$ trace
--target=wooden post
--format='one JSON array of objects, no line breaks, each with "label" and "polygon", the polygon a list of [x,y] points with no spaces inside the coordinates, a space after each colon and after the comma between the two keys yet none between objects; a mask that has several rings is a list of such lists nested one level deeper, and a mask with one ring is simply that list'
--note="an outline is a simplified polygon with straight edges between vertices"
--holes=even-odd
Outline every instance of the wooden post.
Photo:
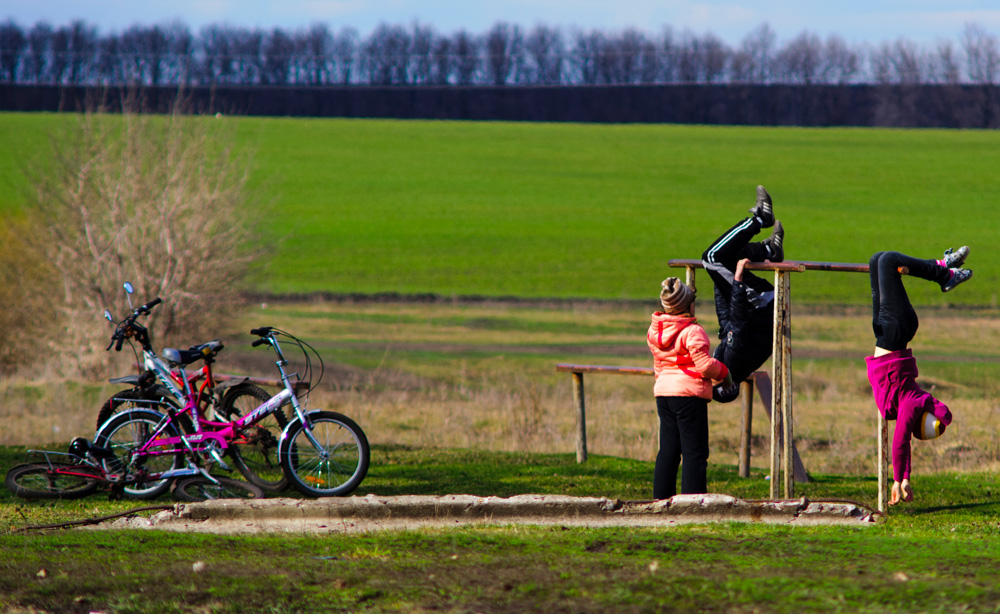
[{"label": "wooden post", "polygon": [[751,441],[752,435],[752,423],[754,383],[752,379],[740,383],[741,415],[740,438],[740,446],[738,472],[739,476],[745,478],[750,476]]},{"label": "wooden post", "polygon": [[888,499],[888,477],[889,453],[888,422],[881,412],[877,412],[878,416],[877,436],[878,446],[878,465],[877,469],[878,479],[878,511],[882,512],[886,512]]},{"label": "wooden post", "polygon": [[696,268],[693,266],[686,266],[686,275],[685,284],[694,292],[696,292],[696,283],[695,276]]},{"label": "wooden post", "polygon": [[780,271],[777,274],[780,279],[782,289],[781,294],[782,298],[781,305],[782,315],[781,338],[782,364],[781,379],[782,395],[781,408],[783,432],[783,460],[784,498],[794,498],[794,475],[792,459],[793,431],[793,404],[791,340],[790,277],[788,272]]},{"label": "wooden post", "polygon": [[784,317],[785,311],[784,279],[780,271],[775,271],[772,361],[773,401],[771,417],[770,452],[770,480],[769,497],[776,500],[779,496],[780,464],[781,445],[779,446],[782,436],[783,399],[789,391],[783,387],[784,362],[785,356],[783,344]]},{"label": "wooden post", "polygon": [[585,410],[584,381],[582,372],[572,372],[573,384],[573,398],[577,413],[577,429],[576,458],[578,463],[584,463],[587,459],[587,440]]}]

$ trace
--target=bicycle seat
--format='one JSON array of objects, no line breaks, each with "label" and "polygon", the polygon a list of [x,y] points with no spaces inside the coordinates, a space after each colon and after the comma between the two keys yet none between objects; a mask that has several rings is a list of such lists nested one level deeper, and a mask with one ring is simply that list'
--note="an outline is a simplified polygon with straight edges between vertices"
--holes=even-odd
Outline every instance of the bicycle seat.
[{"label": "bicycle seat", "polygon": [[173,365],[182,365],[187,366],[199,360],[214,357],[224,346],[220,340],[215,340],[195,346],[187,350],[181,350],[174,348],[164,348],[161,352],[161,357],[167,362]]}]

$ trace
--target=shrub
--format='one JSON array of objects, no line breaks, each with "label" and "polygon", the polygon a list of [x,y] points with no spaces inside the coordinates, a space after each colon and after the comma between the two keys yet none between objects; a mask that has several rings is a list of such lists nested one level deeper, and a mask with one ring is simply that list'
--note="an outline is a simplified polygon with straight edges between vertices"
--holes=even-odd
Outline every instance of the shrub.
[{"label": "shrub", "polygon": [[[33,244],[46,258],[58,282],[57,316],[44,331],[63,367],[84,374],[105,364],[108,327],[98,319],[105,308],[122,317],[122,282],[132,281],[139,302],[162,296],[164,302],[147,321],[158,347],[175,339],[183,345],[219,331],[238,303],[243,284],[258,254],[253,247],[254,223],[248,203],[249,155],[237,146],[235,125],[224,119],[187,114],[183,97],[178,97],[169,113],[162,115],[145,114],[139,101],[124,93],[121,114],[107,114],[94,107],[51,138],[50,158],[30,166],[30,184],[34,188],[27,224],[33,227]],[[32,310],[31,302],[23,302],[19,309]]]}]

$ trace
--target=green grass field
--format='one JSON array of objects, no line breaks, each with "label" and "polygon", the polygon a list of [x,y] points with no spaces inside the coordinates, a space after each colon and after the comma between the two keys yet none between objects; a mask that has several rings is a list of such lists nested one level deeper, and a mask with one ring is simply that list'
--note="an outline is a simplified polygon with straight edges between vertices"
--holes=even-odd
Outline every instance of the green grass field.
[{"label": "green grass field", "polygon": [[[978,474],[940,474],[919,502],[894,511],[886,521],[873,526],[799,527],[747,524],[688,525],[665,529],[507,526],[394,532],[217,536],[144,531],[17,531],[27,525],[55,523],[126,511],[137,502],[109,502],[99,495],[58,504],[18,501],[0,490],[0,610],[7,612],[403,612],[772,612],[781,613],[822,612],[995,612],[1000,603],[1000,534],[994,476]],[[457,493],[504,496],[533,492],[641,499],[648,496],[651,463],[598,456],[579,466],[570,454],[502,454],[477,451],[376,446],[369,475],[357,494],[395,495]],[[848,498],[872,505],[873,480],[821,474],[801,491],[811,498]],[[709,473],[710,489],[748,498],[766,497],[767,484],[756,470],[749,480],[736,477],[733,469],[712,464]],[[19,458],[21,450],[0,446],[0,464]]]},{"label": "green grass field", "polygon": [[[539,297],[646,298],[657,294],[659,281],[676,271],[665,266],[669,258],[697,258],[715,237],[746,214],[758,183],[770,189],[785,230],[788,258],[865,263],[873,251],[892,249],[934,258],[946,247],[971,244],[975,280],[946,299],[930,284],[910,284],[915,303],[996,304],[999,217],[994,212],[1000,189],[1000,132],[980,131],[764,128],[655,125],[601,125],[260,118],[224,118],[238,123],[239,138],[255,151],[255,190],[268,208],[266,239],[279,245],[267,272],[256,280],[257,289],[280,293],[322,291],[510,295]],[[0,114],[0,210],[9,210],[24,200],[19,165],[46,150],[46,133],[72,116]],[[865,275],[809,272],[792,282],[795,301],[863,304],[869,295]]]}]

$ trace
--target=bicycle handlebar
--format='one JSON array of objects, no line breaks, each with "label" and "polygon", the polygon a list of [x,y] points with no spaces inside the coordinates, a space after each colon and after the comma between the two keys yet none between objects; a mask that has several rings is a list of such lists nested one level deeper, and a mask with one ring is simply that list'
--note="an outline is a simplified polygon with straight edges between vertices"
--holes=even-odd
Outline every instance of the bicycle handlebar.
[{"label": "bicycle handlebar", "polygon": [[148,315],[153,307],[159,305],[162,301],[162,297],[158,297],[137,308],[128,316],[117,325],[111,338],[111,342],[106,349],[110,349],[113,345],[116,351],[121,351],[125,338],[136,337],[145,350],[149,345],[149,339],[148,330],[144,327],[136,322],[139,315]]},{"label": "bicycle handlebar", "polygon": [[250,331],[250,334],[258,336],[263,337],[267,336],[274,328],[266,325],[265,327],[255,328]]},{"label": "bicycle handlebar", "polygon": [[253,347],[257,347],[261,345],[265,344],[269,341],[265,338],[261,338],[252,342],[251,345]]}]

